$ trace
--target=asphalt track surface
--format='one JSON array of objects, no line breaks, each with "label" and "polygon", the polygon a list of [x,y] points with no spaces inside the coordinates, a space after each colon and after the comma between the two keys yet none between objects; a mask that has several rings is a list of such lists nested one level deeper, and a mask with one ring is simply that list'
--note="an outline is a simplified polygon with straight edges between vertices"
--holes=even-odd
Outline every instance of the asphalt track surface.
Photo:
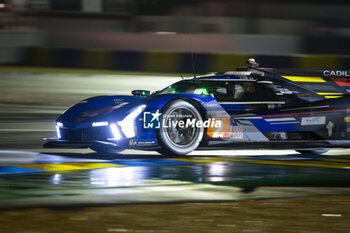
[{"label": "asphalt track surface", "polygon": [[185,157],[165,157],[153,152],[126,151],[118,155],[97,154],[87,149],[72,150],[64,149],[42,149],[42,138],[55,136],[54,122],[58,115],[66,108],[78,101],[91,96],[105,94],[127,94],[133,89],[145,88],[155,90],[163,87],[177,79],[172,77],[152,76],[143,76],[131,74],[111,75],[35,73],[29,72],[1,72],[0,77],[0,209],[6,210],[36,207],[51,207],[60,208],[117,204],[122,204],[223,202],[280,198],[312,197],[324,195],[341,195],[348,196],[350,192],[350,150],[332,150],[324,155],[299,154],[291,150],[259,150],[205,151],[195,152]]}]

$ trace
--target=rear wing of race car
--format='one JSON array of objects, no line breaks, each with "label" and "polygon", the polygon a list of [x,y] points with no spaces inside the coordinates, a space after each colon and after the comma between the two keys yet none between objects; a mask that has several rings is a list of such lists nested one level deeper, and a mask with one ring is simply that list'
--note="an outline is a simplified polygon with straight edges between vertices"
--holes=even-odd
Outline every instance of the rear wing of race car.
[{"label": "rear wing of race car", "polygon": [[260,68],[257,70],[265,72],[273,76],[277,79],[286,79],[293,82],[326,98],[338,98],[350,94],[350,70],[318,70],[296,69],[291,69],[269,68]]}]

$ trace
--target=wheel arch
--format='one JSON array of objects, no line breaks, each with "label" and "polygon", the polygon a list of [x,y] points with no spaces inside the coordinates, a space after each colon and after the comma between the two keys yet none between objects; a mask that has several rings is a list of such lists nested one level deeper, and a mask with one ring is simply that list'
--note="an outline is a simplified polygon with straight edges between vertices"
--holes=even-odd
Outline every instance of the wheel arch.
[{"label": "wheel arch", "polygon": [[200,102],[194,99],[187,97],[178,97],[171,99],[165,104],[164,104],[161,110],[162,111],[168,107],[171,103],[177,100],[183,100],[191,104],[198,110],[201,115],[203,120],[206,120],[207,116],[206,115],[206,110]]}]

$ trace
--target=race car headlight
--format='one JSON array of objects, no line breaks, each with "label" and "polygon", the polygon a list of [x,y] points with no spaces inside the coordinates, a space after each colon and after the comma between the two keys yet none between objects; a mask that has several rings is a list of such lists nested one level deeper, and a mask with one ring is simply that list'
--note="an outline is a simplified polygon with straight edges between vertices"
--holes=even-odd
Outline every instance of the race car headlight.
[{"label": "race car headlight", "polygon": [[119,130],[117,125],[114,123],[112,124],[110,124],[110,128],[113,135],[113,138],[111,139],[107,139],[110,140],[117,140],[121,139],[121,134]]},{"label": "race car headlight", "polygon": [[137,116],[141,114],[146,107],[146,105],[140,105],[132,110],[122,121],[118,122],[119,127],[120,126],[123,133],[127,138],[131,138],[136,136],[137,131],[136,124],[136,120]]},{"label": "race car headlight", "polygon": [[108,122],[93,122],[92,125],[92,127],[94,127],[107,126],[108,124]]},{"label": "race car headlight", "polygon": [[63,127],[63,124],[61,122],[57,122],[56,125],[57,138],[60,139],[61,137],[60,131],[60,127]]}]

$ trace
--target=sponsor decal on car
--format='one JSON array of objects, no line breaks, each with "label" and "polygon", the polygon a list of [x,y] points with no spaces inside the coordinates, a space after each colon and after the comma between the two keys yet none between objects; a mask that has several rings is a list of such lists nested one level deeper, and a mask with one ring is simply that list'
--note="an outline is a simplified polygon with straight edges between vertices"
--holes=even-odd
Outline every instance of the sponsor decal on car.
[{"label": "sponsor decal on car", "polygon": [[324,116],[317,116],[313,117],[302,117],[301,121],[301,125],[324,125],[326,121],[326,117]]},{"label": "sponsor decal on car", "polygon": [[144,129],[158,129],[162,127],[163,128],[186,128],[190,127],[195,128],[193,127],[200,128],[221,128],[222,126],[222,122],[220,119],[210,118],[204,121],[195,119],[190,116],[184,115],[178,115],[170,116],[169,118],[165,117],[162,117],[162,113],[160,113],[158,109],[156,112],[144,112],[143,121],[143,125]]},{"label": "sponsor decal on car", "polygon": [[159,129],[161,126],[161,117],[159,117],[163,114],[159,113],[159,110],[157,110],[157,111],[153,113],[151,112],[144,112],[143,119],[143,128],[148,129]]},{"label": "sponsor decal on car", "polygon": [[221,123],[222,121],[221,127],[209,127],[207,130],[207,135],[211,138],[227,138],[231,137],[232,133],[231,132],[231,123],[230,119],[220,119]]},{"label": "sponsor decal on car", "polygon": [[195,128],[193,127],[200,128],[207,128],[212,127],[217,128],[221,128],[222,123],[221,120],[211,119],[206,120],[204,121],[193,119],[186,118],[185,120],[174,120],[166,121],[168,122],[163,121],[163,128],[171,128],[173,127],[186,128],[190,127]]},{"label": "sponsor decal on car", "polygon": [[243,131],[242,127],[238,126],[232,126],[232,131],[231,138],[236,139],[243,139]]},{"label": "sponsor decal on car", "polygon": [[324,70],[323,73],[324,76],[331,76],[346,77],[350,77],[350,75],[349,71],[341,70]]},{"label": "sponsor decal on car", "polygon": [[129,143],[130,146],[150,146],[157,145],[157,141],[155,140],[144,140],[138,139],[140,140],[130,140]]}]

